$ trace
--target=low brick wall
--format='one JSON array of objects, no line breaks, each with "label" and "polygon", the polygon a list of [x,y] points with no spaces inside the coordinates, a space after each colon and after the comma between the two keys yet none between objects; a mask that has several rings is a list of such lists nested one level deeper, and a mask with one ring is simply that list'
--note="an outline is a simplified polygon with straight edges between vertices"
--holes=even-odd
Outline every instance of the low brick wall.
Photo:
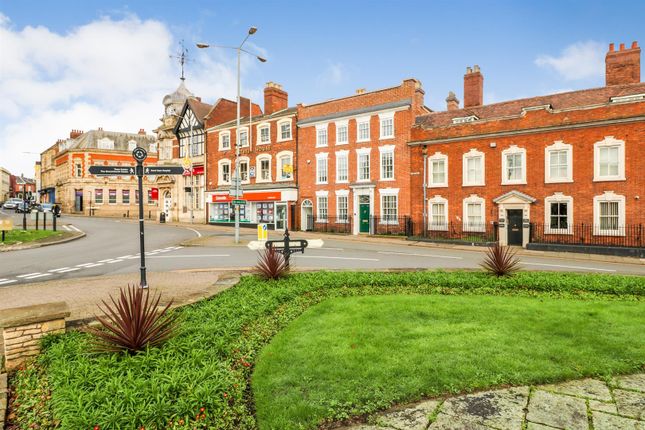
[{"label": "low brick wall", "polygon": [[4,355],[6,370],[13,370],[30,357],[36,356],[40,351],[40,340],[44,335],[61,333],[65,332],[65,318],[70,315],[67,304],[63,302],[49,303],[8,309],[0,311],[0,327],[2,331],[3,343],[3,351],[0,355]]}]

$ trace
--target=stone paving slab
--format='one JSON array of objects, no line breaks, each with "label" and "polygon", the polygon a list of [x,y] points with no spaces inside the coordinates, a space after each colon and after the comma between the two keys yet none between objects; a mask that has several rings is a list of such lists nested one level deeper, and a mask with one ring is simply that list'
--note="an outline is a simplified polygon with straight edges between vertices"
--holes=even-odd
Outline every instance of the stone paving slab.
[{"label": "stone paving slab", "polygon": [[550,391],[603,401],[611,401],[612,399],[609,389],[605,383],[599,380],[587,378],[586,379],[570,381],[558,384],[554,384],[539,386],[538,388],[543,390]]},{"label": "stone paving slab", "polygon": [[[442,404],[440,400],[430,400],[375,415],[369,421],[377,425],[358,425],[344,430],[540,430],[645,430],[645,373],[618,377],[609,384],[613,387],[624,387],[610,389],[604,381],[590,378],[562,383],[531,387],[525,386],[494,390],[448,398]],[[430,416],[435,416],[434,421],[428,425]]]}]

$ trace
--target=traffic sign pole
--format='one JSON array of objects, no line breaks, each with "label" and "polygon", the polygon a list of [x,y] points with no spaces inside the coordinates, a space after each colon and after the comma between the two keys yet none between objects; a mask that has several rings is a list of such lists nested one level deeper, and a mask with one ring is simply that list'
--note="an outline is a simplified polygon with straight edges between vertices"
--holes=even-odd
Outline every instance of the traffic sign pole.
[{"label": "traffic sign pole", "polygon": [[143,182],[142,184],[144,169],[143,162],[147,156],[146,152],[143,148],[137,147],[133,152],[133,156],[137,162],[136,173],[138,180],[139,204],[139,219],[140,241],[140,259],[141,263],[140,272],[140,283],[141,288],[147,289],[148,287],[146,276],[145,257],[144,221],[143,194]]}]

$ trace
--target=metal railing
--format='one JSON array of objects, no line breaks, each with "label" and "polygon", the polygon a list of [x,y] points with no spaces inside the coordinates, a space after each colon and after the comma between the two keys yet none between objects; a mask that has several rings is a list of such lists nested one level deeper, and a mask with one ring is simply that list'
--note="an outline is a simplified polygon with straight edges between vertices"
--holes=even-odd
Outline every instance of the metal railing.
[{"label": "metal railing", "polygon": [[461,222],[450,222],[434,224],[430,224],[427,229],[423,229],[423,222],[416,222],[413,227],[411,237],[422,238],[428,240],[442,242],[454,242],[477,243],[494,242],[498,240],[498,223],[494,222],[466,225]]},{"label": "metal railing", "polygon": [[645,225],[641,224],[618,226],[611,229],[592,224],[571,224],[565,229],[560,229],[552,228],[548,225],[543,223],[531,223],[530,234],[530,242],[534,243],[597,246],[620,247],[645,247]]},{"label": "metal railing", "polygon": [[320,219],[310,215],[308,218],[307,226],[312,226],[314,232],[329,233],[352,234],[352,216],[342,217],[328,217],[324,219]]}]

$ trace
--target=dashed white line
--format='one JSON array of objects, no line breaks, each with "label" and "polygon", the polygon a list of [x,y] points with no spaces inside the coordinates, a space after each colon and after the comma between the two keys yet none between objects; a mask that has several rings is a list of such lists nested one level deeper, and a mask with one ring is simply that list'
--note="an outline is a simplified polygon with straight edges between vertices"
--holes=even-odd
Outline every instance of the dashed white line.
[{"label": "dashed white line", "polygon": [[63,229],[65,229],[67,231],[71,231],[71,230],[67,225],[63,225]]},{"label": "dashed white line", "polygon": [[111,264],[121,262],[124,260],[115,259],[113,260],[105,262],[108,264]]},{"label": "dashed white line", "polygon": [[12,283],[17,282],[17,280],[13,279],[10,280],[0,281],[0,285],[4,285]]},{"label": "dashed white line", "polygon": [[344,249],[342,248],[326,247],[320,247],[322,248],[317,248],[322,250],[339,251],[344,251]]},{"label": "dashed white line", "polygon": [[89,266],[95,263],[84,263],[82,264],[77,264],[76,267],[84,267]]},{"label": "dashed white line", "polygon": [[35,272],[33,273],[26,274],[15,276],[18,278],[24,278],[29,277],[31,276],[40,274],[40,272]]},{"label": "dashed white line", "polygon": [[381,254],[390,255],[412,256],[427,257],[432,258],[455,259],[459,259],[459,260],[463,259],[463,257],[451,256],[437,255],[431,254],[411,253],[407,253],[390,251],[380,251],[377,253]]},{"label": "dashed white line", "polygon": [[97,262],[102,263],[106,263],[114,260],[111,258],[108,259],[100,260]]},{"label": "dashed white line", "polygon": [[60,273],[64,273],[80,270],[82,269],[78,267],[74,267],[76,268],[71,268],[57,272]]},{"label": "dashed white line", "polygon": [[154,256],[149,257],[151,258],[193,258],[214,257],[230,257],[230,255],[228,254],[202,254],[198,255],[170,255]]},{"label": "dashed white line", "polygon": [[52,269],[47,272],[57,272],[63,270],[71,268],[69,267],[61,267],[63,268],[53,269]]},{"label": "dashed white line", "polygon": [[69,226],[69,227],[74,230],[78,232],[81,232],[81,230],[76,227],[72,225]]},{"label": "dashed white line", "polygon": [[2,278],[4,279],[0,279],[0,282],[8,280],[7,278]]},{"label": "dashed white line", "polygon": [[40,274],[32,276],[27,277],[24,279],[33,279],[42,277],[46,276],[50,276],[53,274],[49,273],[42,273],[44,274]]},{"label": "dashed white line", "polygon": [[192,231],[197,234],[198,237],[202,237],[202,234],[198,231],[192,228],[188,228],[187,226],[187,229]]},{"label": "dashed white line", "polygon": [[126,259],[132,257],[132,255],[124,255],[126,256],[116,257],[119,259]]},{"label": "dashed white line", "polygon": [[93,263],[95,264],[91,264],[84,267],[85,268],[90,268],[104,265],[104,263]]},{"label": "dashed white line", "polygon": [[522,262],[519,264],[549,267],[555,267],[562,268],[575,269],[595,271],[612,272],[617,272],[613,269],[606,269],[591,267],[579,266],[559,265],[555,264],[537,263],[520,261]]}]

